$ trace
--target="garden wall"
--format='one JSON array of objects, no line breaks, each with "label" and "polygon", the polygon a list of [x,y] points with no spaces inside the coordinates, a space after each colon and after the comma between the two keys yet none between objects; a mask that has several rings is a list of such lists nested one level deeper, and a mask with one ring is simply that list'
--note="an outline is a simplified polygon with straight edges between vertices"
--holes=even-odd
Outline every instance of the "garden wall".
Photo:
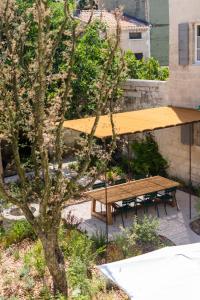
[{"label": "garden wall", "polygon": [[168,105],[168,81],[140,80],[130,79],[125,82],[123,86],[124,90],[124,99],[121,107],[122,111],[128,111],[146,108],[162,106]]}]

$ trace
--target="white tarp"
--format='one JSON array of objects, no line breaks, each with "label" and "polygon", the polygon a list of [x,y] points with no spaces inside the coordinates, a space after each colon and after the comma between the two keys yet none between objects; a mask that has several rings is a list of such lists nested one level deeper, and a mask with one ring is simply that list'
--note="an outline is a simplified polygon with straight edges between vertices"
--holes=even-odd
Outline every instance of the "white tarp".
[{"label": "white tarp", "polygon": [[200,243],[194,244],[180,246],[168,247],[135,257],[128,259],[100,266],[99,268],[105,276],[111,280],[127,293],[130,298],[136,300],[200,300]]}]

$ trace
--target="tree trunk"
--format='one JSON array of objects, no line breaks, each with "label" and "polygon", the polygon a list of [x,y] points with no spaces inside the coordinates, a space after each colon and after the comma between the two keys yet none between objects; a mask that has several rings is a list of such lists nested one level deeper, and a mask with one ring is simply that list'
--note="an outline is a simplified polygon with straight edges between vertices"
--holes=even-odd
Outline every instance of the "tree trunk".
[{"label": "tree trunk", "polygon": [[43,246],[46,263],[53,280],[53,282],[54,294],[59,293],[67,297],[68,297],[68,288],[66,274],[65,268],[64,257],[57,240],[56,234],[51,234],[46,237],[47,238],[42,238],[41,241]]}]

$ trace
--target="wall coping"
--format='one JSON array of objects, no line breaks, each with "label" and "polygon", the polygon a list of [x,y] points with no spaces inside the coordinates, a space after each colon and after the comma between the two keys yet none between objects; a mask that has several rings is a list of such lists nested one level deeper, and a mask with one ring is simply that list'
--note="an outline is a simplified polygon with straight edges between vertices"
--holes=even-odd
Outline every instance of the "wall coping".
[{"label": "wall coping", "polygon": [[123,85],[124,87],[129,86],[130,88],[131,84],[133,86],[140,86],[144,87],[144,86],[148,87],[149,86],[153,86],[158,87],[156,86],[166,85],[168,81],[151,80],[147,80],[133,79],[129,79],[125,81]]}]

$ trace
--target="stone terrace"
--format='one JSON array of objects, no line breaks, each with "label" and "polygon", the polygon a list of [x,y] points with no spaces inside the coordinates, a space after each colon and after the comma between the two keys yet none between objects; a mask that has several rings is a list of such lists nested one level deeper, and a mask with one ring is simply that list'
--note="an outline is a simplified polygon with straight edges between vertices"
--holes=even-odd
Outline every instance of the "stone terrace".
[{"label": "stone terrace", "polygon": [[[159,234],[163,235],[172,241],[177,245],[189,244],[191,243],[200,242],[200,236],[196,235],[189,227],[190,220],[189,219],[189,195],[181,191],[177,191],[177,199],[180,207],[180,211],[178,213],[177,209],[169,206],[167,206],[167,211],[168,215],[166,216],[163,205],[161,203],[159,206],[160,220],[159,230]],[[64,218],[70,210],[74,216],[82,219],[81,229],[87,231],[88,235],[92,234],[99,230],[105,231],[106,229],[105,223],[91,216],[91,202],[90,201],[79,204],[70,206],[64,209],[63,214]],[[120,226],[122,226],[121,217],[117,216],[116,220],[113,225],[109,225],[109,238],[120,232]],[[128,212],[127,219],[124,215],[125,226],[130,226],[134,216],[134,211]],[[197,213],[195,207],[197,201],[197,197],[192,196],[192,219],[195,219],[197,217]],[[154,207],[149,209],[148,215],[156,216],[156,213]],[[138,210],[138,217],[143,217],[143,210],[142,208]]]}]

